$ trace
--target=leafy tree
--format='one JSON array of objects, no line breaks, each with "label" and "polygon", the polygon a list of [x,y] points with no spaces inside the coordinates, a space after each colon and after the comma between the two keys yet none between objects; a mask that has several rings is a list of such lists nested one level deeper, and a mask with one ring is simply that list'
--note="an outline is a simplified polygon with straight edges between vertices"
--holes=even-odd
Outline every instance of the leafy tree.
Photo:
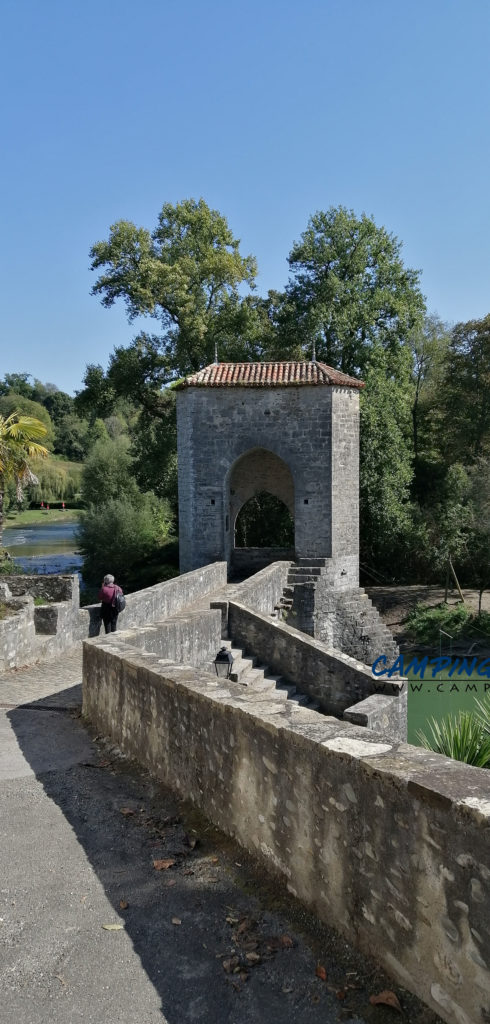
[{"label": "leafy tree", "polygon": [[124,436],[112,440],[107,437],[96,441],[85,462],[82,473],[82,499],[88,505],[100,506],[112,499],[126,499],[131,500],[137,496],[138,490],[137,484],[134,478],[133,461],[129,451],[129,439]]},{"label": "leafy tree", "polygon": [[466,547],[467,560],[470,566],[472,584],[477,586],[479,594],[478,614],[481,615],[482,607],[482,599],[484,591],[490,587],[490,459],[481,458],[469,471],[469,489],[470,521]]},{"label": "leafy tree", "polygon": [[12,392],[25,398],[32,398],[33,387],[29,382],[31,375],[27,373],[16,373],[12,374],[6,374],[0,384],[0,395],[4,396]]},{"label": "leafy tree", "polygon": [[445,365],[450,339],[449,328],[436,315],[432,314],[424,319],[424,323],[419,323],[410,334],[408,340],[412,352],[413,362],[413,376],[414,382],[412,412],[413,434],[413,447],[415,457],[419,456],[421,450],[431,456],[434,445],[434,429],[433,418],[441,409],[440,395],[443,387]]},{"label": "leafy tree", "polygon": [[446,461],[473,461],[490,451],[490,314],[483,319],[458,324],[453,328],[447,362],[447,370],[444,383],[444,437]]},{"label": "leafy tree", "polygon": [[89,421],[79,418],[75,413],[71,413],[64,416],[57,424],[55,434],[55,439],[54,450],[58,455],[62,455],[70,461],[79,462],[83,461],[89,446],[88,431],[89,433]]},{"label": "leafy tree", "polygon": [[93,294],[100,295],[105,306],[110,306],[120,297],[125,303],[130,322],[140,315],[148,315],[160,321],[164,333],[159,339],[144,340],[141,355],[147,346],[154,373],[156,367],[154,356],[158,355],[159,384],[211,362],[220,327],[220,318],[240,304],[239,285],[245,282],[253,287],[256,268],[254,257],[240,255],[239,246],[224,217],[204,202],[190,199],[174,205],[166,203],[160,213],[157,226],[152,233],[127,221],[120,221],[112,226],[108,240],[96,243],[91,250],[92,269],[103,271],[93,287]]},{"label": "leafy tree", "polygon": [[47,457],[48,451],[40,442],[45,438],[47,431],[45,425],[35,418],[23,415],[17,412],[13,412],[6,418],[0,415],[0,544],[3,530],[3,505],[5,488],[9,481],[15,481],[18,495],[22,494],[23,487],[35,479],[31,469],[31,464],[34,459]]},{"label": "leafy tree", "polygon": [[171,531],[172,516],[167,504],[161,502],[153,495],[134,492],[129,496],[111,497],[102,504],[90,506],[87,510],[82,512],[78,536],[79,545],[84,556],[83,573],[84,579],[92,584],[100,580],[109,571],[114,574],[123,587],[138,589],[141,585],[141,567],[158,553]]},{"label": "leafy tree", "polygon": [[373,347],[381,345],[384,349],[397,352],[404,340],[422,319],[425,309],[424,300],[419,288],[419,272],[404,267],[401,257],[401,242],[364,214],[359,218],[352,212],[340,206],[313,215],[299,242],[294,245],[289,257],[289,264],[292,274],[286,293],[291,312],[295,314],[296,325],[305,350],[311,351],[311,342],[315,341],[317,358],[346,373],[363,375],[367,372]]},{"label": "leafy tree", "polygon": [[405,349],[399,354],[398,373],[391,373],[389,367],[392,358],[382,349],[377,347],[371,352],[371,361],[366,376],[366,386],[361,395],[360,512],[361,563],[393,578],[398,569],[399,549],[405,536],[411,531],[412,513],[410,502],[410,487],[413,471],[410,438],[410,415],[411,399],[409,353]]}]

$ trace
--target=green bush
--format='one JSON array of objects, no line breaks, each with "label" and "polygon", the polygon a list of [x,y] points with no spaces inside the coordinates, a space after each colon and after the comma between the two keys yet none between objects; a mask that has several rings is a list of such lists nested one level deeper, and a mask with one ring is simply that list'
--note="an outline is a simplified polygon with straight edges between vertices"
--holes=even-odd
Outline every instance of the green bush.
[{"label": "green bush", "polygon": [[439,630],[444,630],[454,637],[466,632],[471,615],[466,605],[462,604],[455,606],[449,606],[444,603],[434,607],[428,607],[422,604],[417,604],[407,617],[406,626],[411,636],[417,641],[428,644],[433,644],[439,642]]},{"label": "green bush", "polygon": [[173,521],[168,503],[157,499],[152,493],[113,498],[101,504],[93,505],[81,513],[78,535],[78,541],[84,560],[82,572],[84,581],[89,585],[97,585],[106,573],[112,573],[125,589],[140,589],[144,575],[144,566],[158,557],[163,544],[170,534]]}]

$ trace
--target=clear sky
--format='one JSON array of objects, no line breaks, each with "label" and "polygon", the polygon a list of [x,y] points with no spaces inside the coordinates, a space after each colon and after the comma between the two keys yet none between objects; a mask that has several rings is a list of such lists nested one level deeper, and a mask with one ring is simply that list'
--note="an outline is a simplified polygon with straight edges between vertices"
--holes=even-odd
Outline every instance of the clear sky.
[{"label": "clear sky", "polygon": [[258,292],[284,287],[288,276],[287,255],[313,212],[340,204],[369,215],[402,240],[405,264],[422,270],[422,286],[430,310],[450,322],[481,317],[490,312],[490,73],[490,1],[486,0],[268,0],[207,0],[0,0],[1,160],[0,372],[27,372],[72,393],[80,387],[86,363],[106,363],[114,346],[129,343],[136,330],[126,322],[122,304],[106,311],[90,293],[89,249],[120,218],[153,229],[162,203],[200,196],[226,216],[244,254],[253,253],[259,262]]}]

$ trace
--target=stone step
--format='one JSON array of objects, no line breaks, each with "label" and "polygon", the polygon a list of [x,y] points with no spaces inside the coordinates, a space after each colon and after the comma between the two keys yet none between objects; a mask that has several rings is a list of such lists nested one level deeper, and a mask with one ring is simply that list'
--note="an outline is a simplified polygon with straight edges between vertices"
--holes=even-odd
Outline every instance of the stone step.
[{"label": "stone step", "polygon": [[329,560],[325,558],[314,556],[303,556],[296,559],[296,566],[314,566],[320,568],[324,568]]}]

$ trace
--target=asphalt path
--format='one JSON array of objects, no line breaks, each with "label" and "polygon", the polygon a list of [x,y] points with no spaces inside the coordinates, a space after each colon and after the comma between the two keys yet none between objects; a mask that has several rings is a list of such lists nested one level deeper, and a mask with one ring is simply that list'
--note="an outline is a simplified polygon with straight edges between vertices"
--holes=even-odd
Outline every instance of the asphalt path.
[{"label": "asphalt path", "polygon": [[333,1024],[347,1019],[355,1024],[386,1024],[400,1016],[391,1007],[370,1005],[370,995],[394,989],[403,1009],[403,1020],[412,1024],[437,1024],[438,1018],[298,904],[287,893],[283,882],[265,876],[260,866],[198,814],[87,730],[80,717],[81,661],[79,647],[61,659],[0,677],[0,1020],[5,1024],[185,1024],[196,1021],[206,1024]]}]

